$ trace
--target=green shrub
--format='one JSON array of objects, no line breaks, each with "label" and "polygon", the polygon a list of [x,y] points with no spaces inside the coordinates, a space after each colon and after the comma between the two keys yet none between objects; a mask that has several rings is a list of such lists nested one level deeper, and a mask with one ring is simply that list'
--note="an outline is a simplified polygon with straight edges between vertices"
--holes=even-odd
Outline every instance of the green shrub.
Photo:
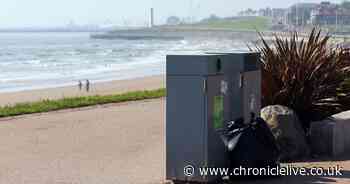
[{"label": "green shrub", "polygon": [[256,44],[252,50],[261,52],[262,70],[262,86],[263,106],[279,104],[287,106],[294,109],[303,123],[304,128],[308,128],[310,121],[322,119],[332,114],[342,111],[350,109],[349,103],[350,89],[349,82],[346,80],[350,78],[350,58],[349,50],[331,45],[329,41],[331,37],[327,34],[324,36],[320,30],[313,29],[307,37],[299,37],[298,32],[293,32],[286,36],[275,34],[272,43],[268,42],[260,32],[261,44]]},{"label": "green shrub", "polygon": [[47,112],[58,110],[83,107],[104,104],[113,103],[117,103],[129,101],[133,101],[158,98],[165,96],[165,89],[156,89],[158,90],[143,91],[139,91],[129,92],[121,94],[101,96],[97,95],[98,96],[90,96],[78,97],[66,98],[55,100],[45,100],[37,102],[29,103],[21,103],[11,106],[0,107],[0,118],[20,115],[27,114]]}]

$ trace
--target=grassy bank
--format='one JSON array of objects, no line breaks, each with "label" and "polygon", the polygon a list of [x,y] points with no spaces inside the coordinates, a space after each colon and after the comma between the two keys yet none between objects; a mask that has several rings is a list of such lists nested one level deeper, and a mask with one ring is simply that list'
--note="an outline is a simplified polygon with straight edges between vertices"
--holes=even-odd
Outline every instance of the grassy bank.
[{"label": "grassy bank", "polygon": [[241,18],[225,20],[226,19],[214,20],[213,20],[206,22],[193,25],[196,27],[203,28],[216,28],[238,30],[242,30],[242,31],[246,30],[250,30],[254,31],[258,30],[261,31],[268,30],[270,26],[270,21],[268,18],[262,17],[250,17],[246,18]]},{"label": "grassy bank", "polygon": [[56,100],[46,100],[38,102],[28,103],[20,103],[12,106],[8,106],[0,107],[0,118],[28,114],[47,112],[66,109],[83,107],[97,105],[113,103],[117,103],[129,101],[136,101],[140,100],[160,98],[165,96],[165,89],[156,89],[158,90],[141,91],[129,92],[121,94],[100,96],[99,95],[95,96],[77,97],[67,98]]}]

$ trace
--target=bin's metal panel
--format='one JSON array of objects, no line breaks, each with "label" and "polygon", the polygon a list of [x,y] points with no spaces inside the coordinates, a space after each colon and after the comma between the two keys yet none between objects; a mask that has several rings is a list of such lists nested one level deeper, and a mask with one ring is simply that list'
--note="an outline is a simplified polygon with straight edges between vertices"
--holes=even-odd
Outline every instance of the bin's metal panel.
[{"label": "bin's metal panel", "polygon": [[[247,123],[250,119],[250,112],[254,112],[258,116],[261,106],[261,74],[260,70],[261,66],[260,59],[260,53],[247,51],[234,51],[232,52],[228,51],[226,52],[208,52],[208,54],[227,54],[223,56],[220,56],[222,61],[222,70],[225,77],[229,82],[230,96],[231,94],[230,100],[232,103],[232,107],[231,120],[235,120],[235,119],[243,116]],[[251,110],[252,103],[254,107],[252,111]]]},{"label": "bin's metal panel", "polygon": [[220,56],[218,56],[222,61],[222,70],[224,75],[229,75],[234,73],[237,72],[243,71],[244,67],[243,59],[244,55],[240,54],[232,53],[226,52],[228,53],[222,52],[209,52],[206,54],[215,54]]},{"label": "bin's metal panel", "polygon": [[244,70],[247,72],[251,71],[255,71],[260,70],[261,65],[260,62],[260,54],[258,53],[250,53],[245,55],[244,56],[244,60],[245,66]]},{"label": "bin's metal panel", "polygon": [[[167,75],[176,75],[197,76],[202,76],[213,75],[222,72],[218,70],[222,68],[221,64],[220,55],[221,54],[212,54],[214,55],[207,54],[209,55],[169,55],[167,56],[167,60],[166,71]],[[220,65],[219,69],[218,65]]]},{"label": "bin's metal panel", "polygon": [[205,136],[204,123],[206,120],[205,107],[204,84],[205,78],[198,76],[167,76],[167,100],[166,111],[167,113],[166,120],[166,175],[168,180],[181,180],[202,181],[203,178],[199,176],[198,171],[193,177],[189,178],[185,177],[184,172],[184,166],[191,165],[196,168],[204,166],[205,157],[204,156]]},{"label": "bin's metal panel", "polygon": [[[218,53],[220,54],[198,55],[179,55],[167,56],[167,72],[166,135],[166,178],[170,180],[205,182],[217,180],[218,176],[206,177],[200,176],[198,172],[199,167],[227,167],[227,159],[225,156],[226,149],[213,122],[214,97],[220,95],[224,95],[224,109],[220,111],[224,113],[224,121],[227,122],[243,116],[247,122],[250,120],[250,112],[259,113],[260,107],[261,76],[259,58],[257,53]],[[184,166],[191,165],[195,167],[196,171],[194,176],[188,178],[184,174]],[[228,89],[222,91],[223,87]]]},{"label": "bin's metal panel", "polygon": [[242,89],[243,107],[243,116],[245,120],[245,123],[249,123],[251,115],[251,113],[254,113],[256,117],[260,116],[261,104],[261,71],[259,70],[254,70],[256,71],[252,71],[246,72],[244,74],[244,84]]},{"label": "bin's metal panel", "polygon": [[231,113],[230,114],[231,116],[229,121],[235,120],[236,119],[242,116],[243,112],[242,108],[243,104],[242,100],[241,75],[243,74],[244,66],[244,62],[242,56],[243,55],[233,54],[227,54],[222,58],[223,68],[223,73],[225,77],[225,80],[228,81],[228,87],[229,91],[228,96],[229,102],[231,102],[231,110],[230,108]]},{"label": "bin's metal panel", "polygon": [[228,51],[226,52],[207,52],[207,54],[211,54],[224,55],[223,57],[230,57],[229,62],[226,62],[222,65],[224,65],[223,69],[225,74],[231,73],[235,73],[232,71],[239,71],[244,72],[248,71],[259,70],[260,68],[260,62],[256,62],[259,61],[260,53],[248,51]]},{"label": "bin's metal panel", "polygon": [[[224,129],[215,129],[214,125],[215,97],[219,96],[223,97],[223,106],[224,110],[222,113],[223,119],[222,123],[224,127],[227,122],[231,120],[230,113],[230,107],[231,103],[229,101],[229,90],[225,86],[227,82],[224,76],[218,76],[209,76],[207,80],[207,84],[208,88],[206,95],[206,99],[207,104],[206,108],[207,114],[207,118],[206,127],[207,131],[206,142],[208,143],[206,148],[208,156],[207,154],[208,161],[207,166],[213,168],[229,168],[228,161],[228,154],[225,145],[220,136],[222,135]],[[223,176],[208,176],[207,179],[209,182],[218,180]]]}]

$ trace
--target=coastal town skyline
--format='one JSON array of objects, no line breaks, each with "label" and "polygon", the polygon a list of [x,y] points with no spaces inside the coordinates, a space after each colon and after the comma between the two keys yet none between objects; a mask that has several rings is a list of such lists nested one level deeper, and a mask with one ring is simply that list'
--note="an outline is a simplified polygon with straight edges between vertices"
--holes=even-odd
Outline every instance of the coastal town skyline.
[{"label": "coastal town skyline", "polygon": [[[223,17],[227,17],[236,15],[241,11],[248,8],[257,9],[269,7],[272,8],[286,8],[296,3],[320,3],[320,0],[290,0],[284,1],[270,0],[262,2],[257,0],[250,0],[238,3],[226,0],[212,1],[207,0],[203,1],[195,0],[187,1],[183,0],[170,2],[166,2],[158,0],[139,1],[117,2],[109,0],[97,1],[93,0],[85,1],[71,1],[65,0],[48,2],[41,0],[31,1],[15,0],[17,1],[4,0],[0,9],[0,28],[47,27],[66,26],[78,24],[81,25],[117,25],[121,26],[130,25],[146,25],[149,20],[149,12],[150,8],[155,8],[155,22],[159,24],[165,24],[168,17],[173,16],[184,17],[192,20],[199,20],[214,14]],[[330,0],[331,3],[341,3],[343,0]]]}]

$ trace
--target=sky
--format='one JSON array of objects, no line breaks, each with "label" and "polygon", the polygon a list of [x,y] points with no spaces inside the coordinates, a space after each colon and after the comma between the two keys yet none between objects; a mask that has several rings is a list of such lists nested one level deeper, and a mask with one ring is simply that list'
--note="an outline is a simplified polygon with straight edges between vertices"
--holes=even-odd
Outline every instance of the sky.
[{"label": "sky", "polygon": [[[193,17],[198,20],[211,14],[215,14],[219,16],[232,16],[239,11],[248,8],[258,9],[263,7],[284,8],[289,6],[297,2],[315,2],[319,4],[320,0],[238,0],[1,0],[0,11],[0,28],[31,27],[49,27],[62,26],[66,25],[70,22],[77,24],[105,24],[110,23],[120,25],[128,24],[132,25],[136,24],[140,25],[148,23],[150,9],[152,6],[155,10],[155,19],[158,24],[165,22],[166,18],[173,15],[181,17]],[[330,0],[332,2],[339,3],[343,0]]]}]

